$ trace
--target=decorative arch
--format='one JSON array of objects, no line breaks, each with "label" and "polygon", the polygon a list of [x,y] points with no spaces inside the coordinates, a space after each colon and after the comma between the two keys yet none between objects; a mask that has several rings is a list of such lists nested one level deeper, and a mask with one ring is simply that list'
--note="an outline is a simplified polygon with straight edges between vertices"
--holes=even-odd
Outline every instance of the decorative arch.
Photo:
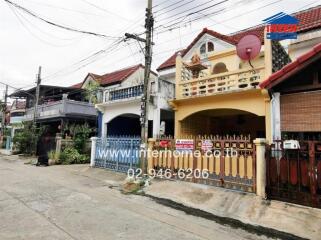
[{"label": "decorative arch", "polygon": [[[240,113],[244,113],[253,115],[258,116],[262,116],[255,112],[251,112],[246,109],[227,108],[209,108],[207,109],[202,109],[196,112],[190,112],[183,116],[183,118],[178,119],[181,121],[187,120],[186,119],[189,117],[193,115],[195,115],[204,112],[213,110],[218,112],[220,111],[225,113],[230,112],[232,113],[235,112],[235,114]],[[220,115],[224,116],[224,114],[222,112]]]},{"label": "decorative arch", "polygon": [[116,116],[106,123],[107,127],[107,136],[139,136],[141,131],[140,116],[136,114],[121,114],[117,116]]},{"label": "decorative arch", "polygon": [[107,119],[109,120],[105,123],[109,123],[114,120],[120,117],[124,117],[135,118],[140,118],[140,116],[138,114],[134,113],[123,113],[116,116],[111,117],[113,118]]},{"label": "decorative arch", "polygon": [[213,73],[212,71],[213,74],[218,74],[226,72],[228,72],[228,70],[226,66],[223,62],[220,62],[216,64],[215,65],[213,69]]}]

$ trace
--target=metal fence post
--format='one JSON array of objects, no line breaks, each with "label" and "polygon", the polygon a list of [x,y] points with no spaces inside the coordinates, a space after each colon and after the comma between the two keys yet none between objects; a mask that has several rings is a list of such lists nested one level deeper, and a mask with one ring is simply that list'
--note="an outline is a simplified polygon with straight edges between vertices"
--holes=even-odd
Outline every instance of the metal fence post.
[{"label": "metal fence post", "polygon": [[256,182],[257,180],[256,189],[256,194],[262,198],[266,198],[266,190],[265,192],[266,184],[266,161],[265,157],[266,143],[267,143],[266,139],[260,138],[258,138],[254,140],[254,144],[256,145]]},{"label": "metal fence post", "polygon": [[96,150],[97,137],[92,137],[91,140],[92,141],[91,148],[91,153],[90,166],[93,167],[95,166],[95,162]]},{"label": "metal fence post", "polygon": [[61,153],[61,149],[62,137],[61,136],[57,136],[56,139],[56,153],[57,155]]},{"label": "metal fence post", "polygon": [[149,139],[148,140],[148,146],[147,151],[143,154],[146,154],[147,160],[148,160],[147,165],[147,173],[149,173],[150,169],[153,169],[154,168],[153,157],[153,150],[156,140],[156,139],[151,138]]}]

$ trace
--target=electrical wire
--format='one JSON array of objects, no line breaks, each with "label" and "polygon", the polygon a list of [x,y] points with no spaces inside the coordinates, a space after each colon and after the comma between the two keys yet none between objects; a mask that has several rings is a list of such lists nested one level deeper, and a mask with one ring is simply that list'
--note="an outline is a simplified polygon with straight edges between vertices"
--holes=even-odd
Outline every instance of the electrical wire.
[{"label": "electrical wire", "polygon": [[167,6],[154,12],[154,14],[155,14],[168,8],[176,5],[186,0],[180,0]]},{"label": "electrical wire", "polygon": [[89,31],[85,31],[62,25],[58,24],[43,18],[35,13],[34,13],[28,9],[9,0],[4,0],[4,1],[18,9],[28,14],[33,17],[38,19],[48,24],[65,30],[73,32],[85,34],[94,36],[101,37],[108,39],[120,39],[117,37],[109,36],[102,34]]},{"label": "electrical wire", "polygon": [[[118,41],[117,43],[113,44],[102,50],[97,51],[89,56],[86,57],[77,62],[54,73],[43,78],[45,80],[53,79],[54,78],[63,75],[67,75],[72,73],[88,65],[89,65],[98,60],[98,57],[101,57],[102,54],[107,54],[114,50],[115,50],[122,41]],[[68,70],[71,68],[76,68],[73,70]],[[79,64],[83,64],[81,65],[79,67]],[[68,72],[68,74],[64,73],[67,72]]]},{"label": "electrical wire", "polygon": [[[189,11],[194,11],[198,8],[204,6],[213,2],[214,2],[214,0],[211,0],[207,1],[192,7],[176,13],[169,16],[164,17],[158,20],[158,22],[162,22],[163,21],[168,20],[175,17],[175,18],[179,19],[182,18],[188,14],[192,12]],[[162,13],[165,14],[169,12],[173,10],[169,10],[169,11]],[[184,14],[184,16],[179,17],[177,17],[181,15]],[[159,16],[159,15],[155,17],[156,18],[160,17]],[[163,23],[165,25],[169,23]],[[176,10],[176,8],[173,9]],[[173,21],[172,19],[171,21]]]},{"label": "electrical wire", "polygon": [[[17,11],[11,6],[10,7],[10,8],[13,12],[23,27],[33,36],[40,41],[46,44],[48,44],[55,47],[65,47],[74,44],[74,40],[79,40],[82,38],[74,38],[68,39],[64,38],[60,38],[56,36],[46,32],[41,29],[35,25],[20,13]],[[30,25],[36,29],[40,32],[50,37],[55,38],[61,40],[68,40],[73,42],[66,44],[54,44],[47,41],[41,38],[34,34],[33,33],[29,27],[23,23],[23,19],[24,20]],[[20,16],[21,18],[18,17]]]},{"label": "electrical wire", "polygon": [[79,0],[99,10],[107,13],[111,15],[113,15],[124,20],[128,22],[132,22],[134,20],[128,19],[122,16],[112,12],[106,9],[101,7],[86,0]]},{"label": "electrical wire", "polygon": [[[210,9],[217,6],[229,1],[230,0],[223,0],[221,1],[204,8],[198,10],[187,14],[184,16],[179,17],[169,21],[164,24],[158,26],[157,28],[161,27],[165,28],[169,28],[170,27],[178,24],[185,20],[188,17],[203,11],[206,10]],[[209,3],[208,1],[207,3],[199,5],[198,7]],[[196,8],[192,8],[188,10],[187,11],[194,9]],[[176,23],[171,24],[173,22],[175,22]],[[177,22],[174,21],[179,21]],[[170,25],[168,25],[169,23]]]},{"label": "electrical wire", "polygon": [[[280,2],[285,0],[276,0],[278,1],[274,1],[262,6],[256,8],[248,11],[246,11],[242,13],[223,20],[222,21],[218,21],[216,24],[210,25],[208,26],[214,26],[214,25],[223,23],[234,19],[245,15],[249,13],[254,12],[258,10],[272,5]],[[171,31],[175,29],[179,28],[179,26],[176,26],[169,29],[165,29],[167,30],[157,32],[157,34],[160,34],[165,33],[169,31]],[[185,23],[197,21],[205,17],[200,17],[187,21],[189,22],[181,23],[183,24],[187,24]],[[218,14],[215,10],[216,15],[218,15],[222,12],[218,12]],[[211,14],[207,14],[207,16],[209,15]]]},{"label": "electrical wire", "polygon": [[164,1],[163,1],[151,7],[153,8],[153,9],[158,7],[172,0],[166,0]]}]

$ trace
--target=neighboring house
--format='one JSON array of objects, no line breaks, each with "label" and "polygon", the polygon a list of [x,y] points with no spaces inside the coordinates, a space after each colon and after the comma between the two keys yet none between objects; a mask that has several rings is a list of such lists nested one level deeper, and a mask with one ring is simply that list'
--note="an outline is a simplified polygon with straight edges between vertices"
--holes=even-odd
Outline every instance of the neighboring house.
[{"label": "neighboring house", "polygon": [[[267,92],[259,88],[259,84],[291,61],[286,49],[282,47],[286,42],[269,41],[264,38],[264,25],[259,25],[227,36],[205,28],[191,43],[186,49],[177,52],[157,68],[160,77],[171,80],[175,79],[176,84],[175,97],[170,103],[175,111],[175,137],[191,135],[250,135],[252,139],[258,137],[264,137],[271,141],[271,119],[270,98]],[[236,46],[242,36],[253,34],[260,38],[262,45],[261,53],[252,61],[253,69],[247,61],[241,60],[236,53]],[[318,32],[321,26],[320,17],[320,7],[316,7],[294,14],[300,21],[298,33],[299,37],[312,32]],[[295,59],[296,53],[293,47],[289,52]],[[196,68],[199,73],[194,73]]]},{"label": "neighboring house", "polygon": [[16,130],[21,129],[22,125],[22,123],[25,119],[26,103],[26,101],[24,101],[14,100],[10,108],[10,117],[8,129],[9,127],[11,130],[11,137],[13,138],[15,134]]},{"label": "neighboring house", "polygon": [[319,44],[308,52],[297,58],[297,60],[285,66],[280,70],[271,75],[268,79],[260,84],[260,87],[268,89],[271,96],[272,108],[272,131],[273,139],[288,138],[302,140],[321,140],[321,44]]},{"label": "neighboring house", "polygon": [[[98,83],[103,93],[101,102],[96,104],[96,108],[101,112],[101,130],[99,136],[105,137],[108,136],[140,136],[141,132],[141,125],[140,121],[141,109],[141,100],[143,92],[144,70],[144,66],[140,64],[102,75],[89,73],[83,82],[73,86],[75,87],[84,88],[94,81]],[[167,102],[168,99],[172,99],[174,95],[174,84],[166,79],[158,79],[156,73],[151,72],[150,77],[150,92],[151,96],[149,105],[149,113],[148,117],[149,123],[149,137],[159,135],[161,122],[165,122],[165,134],[169,135],[173,133],[173,121],[174,115]]]},{"label": "neighboring house", "polygon": [[[37,110],[36,119],[37,124],[42,125],[49,125],[51,133],[53,136],[57,133],[63,134],[65,124],[82,123],[88,122],[91,126],[95,127],[97,122],[97,112],[93,105],[85,101],[84,90],[73,88],[75,87],[65,87],[42,85],[40,87],[39,102]],[[35,87],[28,90],[19,90],[10,95],[11,98],[21,99],[25,99],[26,111],[23,120],[26,121],[33,121],[34,117],[34,106],[36,90]]]}]

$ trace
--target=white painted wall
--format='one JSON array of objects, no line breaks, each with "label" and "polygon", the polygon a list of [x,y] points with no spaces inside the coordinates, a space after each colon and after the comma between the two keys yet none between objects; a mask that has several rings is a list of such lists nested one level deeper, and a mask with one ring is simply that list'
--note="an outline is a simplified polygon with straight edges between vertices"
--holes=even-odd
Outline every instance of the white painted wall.
[{"label": "white painted wall", "polygon": [[[154,93],[151,94],[154,101],[148,105],[149,109],[148,120],[153,120],[153,135],[155,136],[159,134],[160,122],[160,113],[161,109],[169,110],[170,107],[167,101],[174,98],[174,88],[175,78],[172,79],[172,85],[169,81],[168,83],[162,80],[157,78],[155,74],[151,73],[151,82],[154,82]],[[108,122],[117,117],[124,114],[135,114],[140,116],[141,112],[140,113],[141,106],[140,97],[129,100],[122,100],[111,103],[102,103],[95,106],[103,113],[102,136],[106,136],[107,132],[106,126]],[[140,68],[133,74],[120,84],[116,84],[105,88],[107,90],[112,90],[130,87],[139,85],[143,84],[144,76],[144,68]],[[104,98],[105,100],[105,93]]]},{"label": "white painted wall", "polygon": [[314,46],[320,43],[321,43],[321,29],[317,29],[317,30],[310,31],[305,33],[300,33],[298,34],[298,38],[293,40],[285,40],[281,41],[281,43],[287,50],[289,55],[292,60],[293,61],[297,59],[297,58],[311,50]]},{"label": "white painted wall", "polygon": [[200,50],[201,45],[209,41],[212,41],[214,44],[214,52],[218,52],[226,50],[231,48],[235,46],[212,36],[206,33],[200,38],[188,52],[184,55],[183,60],[183,61],[188,62],[192,58],[195,53],[199,54],[201,58],[202,61],[206,62],[207,55],[206,54],[200,55]]}]

